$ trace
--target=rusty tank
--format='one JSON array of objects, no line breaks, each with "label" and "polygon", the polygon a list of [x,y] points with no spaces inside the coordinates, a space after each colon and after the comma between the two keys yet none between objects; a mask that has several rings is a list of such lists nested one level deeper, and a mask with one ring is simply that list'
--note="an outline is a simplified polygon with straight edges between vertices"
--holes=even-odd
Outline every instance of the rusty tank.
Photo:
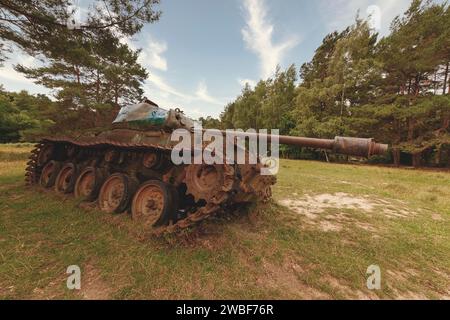
[{"label": "rusty tank", "polygon": [[[70,194],[96,205],[100,210],[110,213],[129,213],[133,219],[156,232],[171,232],[186,228],[220,212],[228,212],[240,204],[258,201],[267,201],[271,196],[271,187],[276,183],[276,177],[272,175],[262,175],[261,170],[267,165],[258,158],[256,163],[232,164],[174,164],[171,155],[178,142],[171,139],[171,134],[177,129],[185,129],[194,134],[195,122],[187,117],[178,109],[164,110],[148,99],[136,105],[123,107],[114,122],[111,130],[75,136],[57,136],[44,138],[37,144],[31,154],[26,171],[26,184],[31,185],[39,185],[63,194]],[[386,153],[387,145],[377,143],[372,139],[337,137],[333,139],[319,139],[285,136],[276,136],[280,144],[284,144],[330,150],[338,153],[363,157]],[[273,136],[266,137],[270,141]],[[193,146],[192,153],[196,152]]]}]

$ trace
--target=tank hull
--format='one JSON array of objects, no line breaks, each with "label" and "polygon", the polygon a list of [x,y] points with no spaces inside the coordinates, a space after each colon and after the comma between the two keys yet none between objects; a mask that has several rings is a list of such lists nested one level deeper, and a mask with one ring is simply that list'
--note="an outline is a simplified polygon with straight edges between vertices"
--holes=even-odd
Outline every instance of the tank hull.
[{"label": "tank hull", "polygon": [[[135,220],[142,220],[156,233],[177,231],[188,227],[220,212],[231,212],[236,204],[251,203],[258,200],[267,201],[271,196],[271,187],[276,181],[275,176],[264,176],[260,174],[262,164],[237,164],[227,165],[187,164],[175,165],[171,160],[171,153],[177,142],[171,141],[170,133],[160,130],[145,131],[119,128],[92,136],[81,136],[77,137],[59,136],[43,138],[32,152],[26,171],[26,184],[31,185],[40,185],[46,188],[52,188],[59,193],[74,194],[94,203],[103,211],[115,213],[129,212]],[[154,204],[156,198],[161,200]]]}]

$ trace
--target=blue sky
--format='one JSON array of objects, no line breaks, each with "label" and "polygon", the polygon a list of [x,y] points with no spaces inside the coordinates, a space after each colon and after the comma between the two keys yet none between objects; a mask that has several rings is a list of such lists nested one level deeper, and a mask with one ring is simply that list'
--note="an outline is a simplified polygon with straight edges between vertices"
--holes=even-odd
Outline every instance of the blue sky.
[{"label": "blue sky", "polygon": [[[383,35],[388,33],[390,23],[395,16],[404,12],[411,0],[284,0],[280,1],[258,0],[161,0],[159,7],[163,14],[157,23],[145,26],[141,33],[132,39],[126,39],[127,43],[134,48],[143,48],[139,62],[148,69],[150,75],[144,85],[145,95],[167,109],[179,107],[192,117],[209,116],[217,117],[227,103],[232,101],[240,92],[245,81],[252,84],[263,78],[271,77],[277,65],[285,68],[293,63],[299,68],[303,62],[309,61],[325,35],[333,30],[340,30],[353,23],[359,9],[360,17],[366,17],[369,11],[373,13],[373,26]],[[50,93],[46,88],[36,85],[13,70],[11,66],[19,62],[26,65],[33,65],[36,60],[32,57],[15,52],[0,70],[0,82],[7,90],[17,90],[26,89],[33,93]],[[75,0],[75,3],[83,7],[86,1]],[[80,15],[82,20],[82,8]]]}]

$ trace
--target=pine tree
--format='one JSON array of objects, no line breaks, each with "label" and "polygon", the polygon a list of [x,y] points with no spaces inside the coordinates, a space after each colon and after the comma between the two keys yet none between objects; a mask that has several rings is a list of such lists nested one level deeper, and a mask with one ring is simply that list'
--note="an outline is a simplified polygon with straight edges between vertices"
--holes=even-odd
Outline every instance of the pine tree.
[{"label": "pine tree", "polygon": [[[316,53],[313,59],[314,64],[318,69],[310,68],[310,74],[315,74],[316,78],[303,82],[297,90],[296,105],[292,113],[296,120],[295,134],[326,138],[331,138],[338,134],[343,135],[355,135],[361,127],[372,121],[357,111],[375,94],[374,84],[380,76],[379,67],[374,58],[374,53],[377,35],[372,33],[368,26],[367,22],[357,19],[356,23],[339,35],[335,33],[326,37],[323,44]],[[328,55],[323,53],[323,48],[327,49]]]},{"label": "pine tree", "polygon": [[19,47],[28,53],[39,57],[43,64],[38,67],[25,67],[19,64],[14,68],[36,82],[54,90],[59,105],[58,120],[65,125],[57,126],[61,129],[77,129],[105,124],[112,120],[111,114],[118,110],[118,104],[136,102],[141,99],[143,82],[148,75],[146,71],[137,61],[140,51],[133,51],[121,40],[126,36],[131,36],[140,31],[144,23],[157,21],[160,13],[153,9],[158,0],[134,1],[94,1],[86,19],[79,25],[71,25],[72,13],[68,0],[31,1],[27,2],[0,0],[0,22],[0,38]]},{"label": "pine tree", "polygon": [[448,60],[448,39],[443,37],[449,33],[446,29],[448,25],[448,7],[445,3],[441,5],[415,0],[402,18],[398,17],[393,21],[390,35],[380,41],[377,47],[377,58],[382,66],[384,76],[378,87],[378,93],[364,109],[368,113],[378,120],[373,132],[380,138],[391,143],[394,148],[394,158],[397,164],[400,160],[400,150],[412,154],[414,164],[419,166],[421,159],[421,153],[440,139],[447,140],[445,135],[437,138],[436,133],[438,129],[448,127],[448,117],[450,105],[445,97],[432,97],[440,92],[436,89],[440,84],[440,72],[445,69],[445,65]]},{"label": "pine tree", "polygon": [[336,31],[329,34],[324,38],[322,43],[316,51],[311,61],[303,64],[300,69],[300,77],[302,81],[302,85],[305,87],[309,87],[314,80],[324,81],[328,74],[328,70],[330,62],[334,52],[337,41],[341,39],[347,35],[350,29],[348,28],[341,32]]},{"label": "pine tree", "polygon": [[131,36],[139,32],[145,23],[156,22],[159,18],[160,12],[153,9],[160,0],[106,0],[90,2],[85,21],[77,21],[74,17],[76,9],[71,6],[71,0],[48,0],[44,1],[36,0],[23,1],[19,0],[0,0],[0,22],[0,38],[15,44],[31,54],[41,53],[50,59],[55,51],[58,55],[67,46],[67,42],[75,35],[86,38],[93,34],[97,34],[105,31],[113,31],[117,37]]}]

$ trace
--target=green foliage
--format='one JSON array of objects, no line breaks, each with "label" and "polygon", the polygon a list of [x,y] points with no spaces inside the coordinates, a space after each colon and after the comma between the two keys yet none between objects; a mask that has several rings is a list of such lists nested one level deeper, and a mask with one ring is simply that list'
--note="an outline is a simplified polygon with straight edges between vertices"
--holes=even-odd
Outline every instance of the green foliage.
[{"label": "green foliage", "polygon": [[3,91],[0,86],[0,142],[13,142],[21,140],[32,140],[36,136],[44,133],[55,124],[49,117],[52,112],[53,102],[49,100],[46,96],[42,95],[33,96],[24,91],[17,93],[11,93]]},{"label": "green foliage", "polygon": [[[329,37],[325,38],[324,43],[320,48],[313,60],[322,70],[327,63],[326,72],[316,79],[307,78],[307,84],[303,84],[298,88],[295,107],[292,112],[298,121],[294,133],[298,134],[323,138],[331,138],[337,135],[352,135],[359,134],[355,128],[357,125],[366,124],[368,120],[356,116],[356,112],[360,106],[374,97],[373,87],[380,76],[380,67],[374,59],[374,54],[376,39],[376,35],[372,34],[366,22],[357,19],[355,24],[340,35],[338,39],[329,44]],[[326,45],[328,52],[326,61],[318,62],[324,54],[322,48]]]},{"label": "green foliage", "polygon": [[218,119],[213,118],[209,116],[205,118],[201,117],[198,119],[200,123],[201,123],[203,128],[208,129],[221,129],[222,126],[220,120]]},{"label": "green foliage", "polygon": [[288,133],[295,123],[289,112],[293,107],[293,100],[295,96],[295,92],[296,70],[294,64],[285,71],[282,71],[278,68],[273,78],[270,78],[264,81],[262,79],[253,89],[247,84],[243,89],[241,95],[232,103],[226,107],[220,118],[223,128],[257,129],[262,128],[275,129],[279,129],[281,133]]}]

